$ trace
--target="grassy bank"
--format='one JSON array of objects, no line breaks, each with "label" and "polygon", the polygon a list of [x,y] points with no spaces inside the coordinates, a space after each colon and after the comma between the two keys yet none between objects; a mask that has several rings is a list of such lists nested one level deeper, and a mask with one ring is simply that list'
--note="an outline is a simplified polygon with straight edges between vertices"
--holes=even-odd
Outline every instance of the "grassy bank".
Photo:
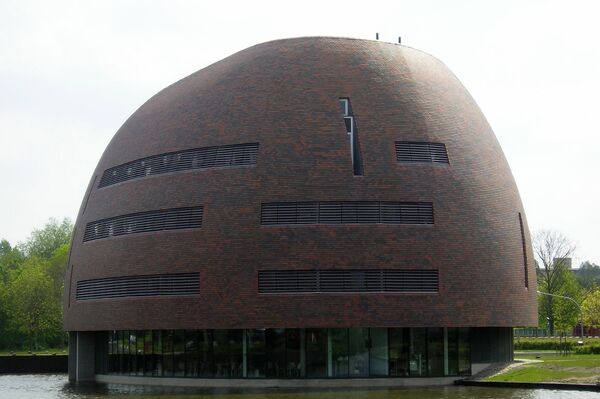
[{"label": "grassy bank", "polygon": [[54,354],[59,355],[63,355],[67,354],[67,348],[52,348],[48,349],[42,350],[32,352],[19,350],[20,351],[0,350],[0,356],[12,356],[10,355],[25,356],[34,354],[37,355],[52,355]]},{"label": "grassy bank", "polygon": [[521,359],[529,361],[518,366],[511,368],[505,372],[487,378],[488,381],[542,382],[548,382],[579,383],[594,384],[600,382],[600,355],[594,354],[585,355],[575,354],[567,356],[544,356],[538,359],[534,356],[520,356]]}]

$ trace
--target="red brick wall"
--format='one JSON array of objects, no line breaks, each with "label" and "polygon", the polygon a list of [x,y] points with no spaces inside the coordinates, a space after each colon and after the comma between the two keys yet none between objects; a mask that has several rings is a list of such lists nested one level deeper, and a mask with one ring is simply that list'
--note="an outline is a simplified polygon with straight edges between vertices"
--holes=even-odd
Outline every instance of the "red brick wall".
[{"label": "red brick wall", "polygon": [[[177,82],[151,98],[126,121],[109,144],[92,177],[97,176],[84,213],[80,211],[65,288],[65,328],[69,330],[199,328],[403,326],[537,326],[536,291],[531,245],[528,240],[529,290],[524,287],[523,256],[518,212],[524,213],[515,182],[494,133],[471,96],[453,74],[436,58],[408,47],[373,41],[331,38],[302,38],[264,43],[235,54]],[[440,294],[333,294],[257,295],[257,270],[285,268],[437,268],[440,272]],[[421,201],[434,203],[435,225],[332,225],[281,227],[260,226],[261,201]],[[192,148],[259,141],[260,147],[257,166],[193,171],[149,177],[98,189],[99,178],[105,169],[140,157]],[[75,302],[77,280],[112,276],[199,271],[201,295],[191,297],[161,297]],[[139,234],[81,243],[86,222],[141,210],[204,205],[204,220],[202,229]],[[393,145],[396,140],[446,143],[450,164],[397,164]],[[353,176],[349,143],[337,98],[349,96],[356,121],[364,170],[362,178]]]}]

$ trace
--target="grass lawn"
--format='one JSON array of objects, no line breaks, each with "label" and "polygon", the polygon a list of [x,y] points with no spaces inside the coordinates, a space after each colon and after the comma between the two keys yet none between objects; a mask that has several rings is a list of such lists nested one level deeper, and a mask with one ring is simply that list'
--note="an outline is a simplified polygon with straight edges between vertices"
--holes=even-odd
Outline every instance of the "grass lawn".
[{"label": "grass lawn", "polygon": [[[36,355],[50,355],[54,354],[61,355],[67,354],[67,348],[52,348],[43,350],[35,351],[31,352]],[[9,356],[13,354],[18,355],[30,355],[32,354],[27,351],[21,351],[23,350],[15,351],[9,351],[4,350],[0,351],[0,356]]]},{"label": "grass lawn", "polygon": [[558,382],[581,383],[593,383],[600,382],[600,355],[571,355],[567,356],[544,356],[538,359],[533,356],[520,356],[520,358],[530,360],[535,360],[535,362],[527,363],[511,369],[504,373],[498,374],[487,378],[488,381],[507,381],[530,382]]}]

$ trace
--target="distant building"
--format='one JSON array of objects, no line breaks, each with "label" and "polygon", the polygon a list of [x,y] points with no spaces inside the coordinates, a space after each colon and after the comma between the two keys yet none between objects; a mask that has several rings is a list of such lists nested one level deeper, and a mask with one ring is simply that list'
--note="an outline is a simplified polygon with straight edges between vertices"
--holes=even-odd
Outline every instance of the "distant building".
[{"label": "distant building", "polygon": [[536,280],[529,232],[517,187],[494,133],[470,94],[440,60],[410,47],[374,41],[334,38],[300,38],[263,43],[232,55],[177,82],[152,97],[127,120],[108,145],[94,173],[79,212],[65,284],[64,325],[70,336],[70,379],[133,382],[157,382],[150,377],[190,377],[189,384],[254,385],[309,384],[308,379],[387,377],[377,384],[400,384],[399,378],[448,377],[448,381],[475,372],[491,362],[512,360],[513,326],[537,326]]},{"label": "distant building", "polygon": [[555,265],[560,265],[564,266],[569,269],[572,269],[572,258],[568,257],[564,257],[566,258],[554,258],[554,260],[553,260]]}]

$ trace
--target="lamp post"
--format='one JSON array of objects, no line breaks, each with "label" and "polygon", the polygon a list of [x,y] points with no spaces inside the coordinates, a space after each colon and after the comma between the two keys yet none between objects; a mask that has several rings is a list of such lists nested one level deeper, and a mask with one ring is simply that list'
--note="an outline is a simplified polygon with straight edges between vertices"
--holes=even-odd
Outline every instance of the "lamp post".
[{"label": "lamp post", "polygon": [[581,339],[583,343],[584,337],[584,331],[581,306],[572,298],[571,297],[554,294],[547,293],[539,291],[537,291],[538,294],[567,299],[574,303],[578,308],[580,315],[580,325]]}]

